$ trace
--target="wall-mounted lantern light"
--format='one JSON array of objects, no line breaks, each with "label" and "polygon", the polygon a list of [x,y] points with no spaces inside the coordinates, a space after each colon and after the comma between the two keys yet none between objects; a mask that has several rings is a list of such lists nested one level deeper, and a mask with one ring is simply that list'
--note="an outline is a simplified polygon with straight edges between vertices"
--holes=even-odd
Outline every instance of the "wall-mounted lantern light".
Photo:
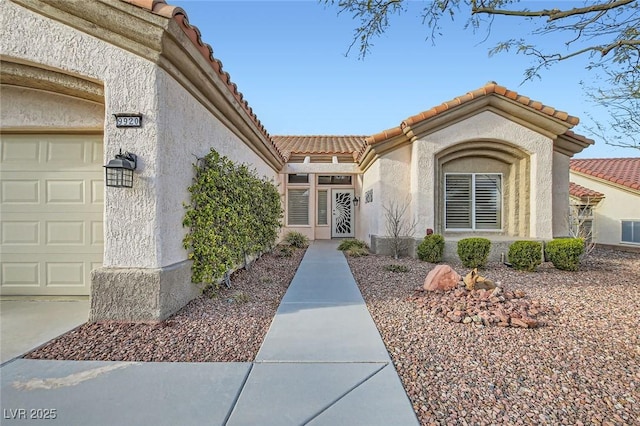
[{"label": "wall-mounted lantern light", "polygon": [[356,208],[359,204],[359,202],[360,200],[357,196],[353,198],[353,204]]},{"label": "wall-mounted lantern light", "polygon": [[131,188],[133,185],[133,172],[136,168],[137,164],[137,155],[127,152],[123,154],[120,148],[120,153],[116,155],[114,159],[110,160],[107,165],[104,166],[105,170],[106,186],[113,187],[122,187]]}]

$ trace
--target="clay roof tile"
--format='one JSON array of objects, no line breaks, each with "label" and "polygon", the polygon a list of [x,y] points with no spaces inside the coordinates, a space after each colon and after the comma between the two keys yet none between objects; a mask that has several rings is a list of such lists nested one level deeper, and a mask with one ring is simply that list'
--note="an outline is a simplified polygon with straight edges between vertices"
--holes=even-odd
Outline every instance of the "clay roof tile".
[{"label": "clay roof tile", "polygon": [[640,158],[606,158],[602,159],[570,159],[570,170],[581,173],[618,184],[633,189],[640,189]]}]

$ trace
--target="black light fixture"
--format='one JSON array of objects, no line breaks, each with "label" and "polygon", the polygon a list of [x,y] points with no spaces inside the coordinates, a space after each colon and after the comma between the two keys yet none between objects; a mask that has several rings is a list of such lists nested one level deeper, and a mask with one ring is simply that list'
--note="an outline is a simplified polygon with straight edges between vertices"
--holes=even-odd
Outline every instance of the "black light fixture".
[{"label": "black light fixture", "polygon": [[359,202],[360,200],[357,196],[353,198],[353,204],[356,208],[359,204]]},{"label": "black light fixture", "polygon": [[131,188],[133,185],[133,172],[136,168],[137,164],[137,155],[127,152],[123,154],[120,148],[120,152],[111,160],[104,166],[105,172],[106,186],[113,187],[122,187]]}]

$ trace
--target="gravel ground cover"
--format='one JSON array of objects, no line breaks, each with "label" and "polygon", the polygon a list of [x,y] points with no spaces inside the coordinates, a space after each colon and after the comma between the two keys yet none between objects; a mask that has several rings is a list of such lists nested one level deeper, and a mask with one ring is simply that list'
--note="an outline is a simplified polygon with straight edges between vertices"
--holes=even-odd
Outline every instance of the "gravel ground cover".
[{"label": "gravel ground cover", "polygon": [[[507,290],[525,292],[525,299],[538,301],[543,308],[539,327],[530,329],[449,322],[428,305],[429,299],[443,296],[433,293],[420,292],[425,276],[436,265],[412,259],[399,259],[376,255],[347,259],[417,414],[422,424],[463,425],[503,424],[514,425],[640,425],[640,255],[608,250],[597,250],[586,258],[577,272],[558,271],[545,262],[536,272],[520,272],[498,263],[488,265],[481,273]],[[410,268],[407,273],[386,271],[384,267],[390,264],[400,264]],[[463,276],[468,272],[461,264],[451,263],[452,267]]]},{"label": "gravel ground cover", "polygon": [[240,270],[231,276],[231,287],[221,289],[217,297],[211,298],[204,295],[194,300],[173,316],[162,322],[153,324],[113,322],[87,323],[52,341],[27,355],[26,358],[39,359],[95,360],[161,362],[249,362],[254,360],[282,298],[287,289],[306,250],[294,250],[292,257],[280,257],[274,253],[267,254],[252,264],[249,270]]}]

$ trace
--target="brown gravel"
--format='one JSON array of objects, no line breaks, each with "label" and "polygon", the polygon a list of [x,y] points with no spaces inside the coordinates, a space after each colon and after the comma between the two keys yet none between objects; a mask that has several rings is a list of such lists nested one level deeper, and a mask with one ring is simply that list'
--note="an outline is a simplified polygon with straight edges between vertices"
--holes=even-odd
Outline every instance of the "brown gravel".
[{"label": "brown gravel", "polygon": [[[417,292],[433,264],[410,259],[395,260],[380,255],[349,259],[350,266],[422,424],[463,425],[501,424],[516,425],[640,425],[640,260],[640,255],[606,250],[597,250],[583,262],[578,272],[563,272],[543,263],[535,273],[519,272],[499,264],[491,264],[481,273],[508,291],[525,292],[525,299],[539,301],[544,308],[540,327],[531,329],[451,323],[434,311],[428,302],[443,295]],[[198,298],[173,317],[159,324],[104,323],[84,325],[29,354],[28,358],[92,360],[169,361],[253,361],[277,308],[304,252],[299,250],[291,259],[267,255],[255,263],[251,269],[233,275],[231,289],[222,291],[217,299]],[[385,271],[384,265],[401,264],[410,268],[406,273]],[[454,262],[452,267],[462,275],[469,271]],[[243,304],[244,295],[250,300]]]},{"label": "brown gravel", "polygon": [[287,289],[304,254],[304,250],[299,249],[289,258],[278,257],[274,254],[267,254],[252,264],[249,270],[241,270],[233,274],[231,289],[223,288],[216,298],[200,297],[191,302],[172,317],[162,322],[154,324],[138,323],[104,322],[83,325],[28,354],[25,358],[40,359],[90,360],[176,362],[245,362],[254,360],[282,298]]},{"label": "brown gravel", "polygon": [[[420,297],[441,297],[436,294],[416,293],[433,264],[407,259],[396,261],[389,257],[373,256],[349,259],[350,266],[422,424],[479,425],[487,424],[530,425],[640,425],[640,255],[607,250],[596,250],[582,264],[578,272],[560,271],[545,263],[532,273],[516,271],[499,263],[490,265],[481,273],[507,290],[525,292],[525,298],[535,299],[548,308],[541,326],[535,329],[509,328],[449,322],[422,303]],[[388,272],[383,266],[396,263],[409,266],[408,273]],[[462,265],[453,263],[452,267],[463,276],[467,271]]]}]

